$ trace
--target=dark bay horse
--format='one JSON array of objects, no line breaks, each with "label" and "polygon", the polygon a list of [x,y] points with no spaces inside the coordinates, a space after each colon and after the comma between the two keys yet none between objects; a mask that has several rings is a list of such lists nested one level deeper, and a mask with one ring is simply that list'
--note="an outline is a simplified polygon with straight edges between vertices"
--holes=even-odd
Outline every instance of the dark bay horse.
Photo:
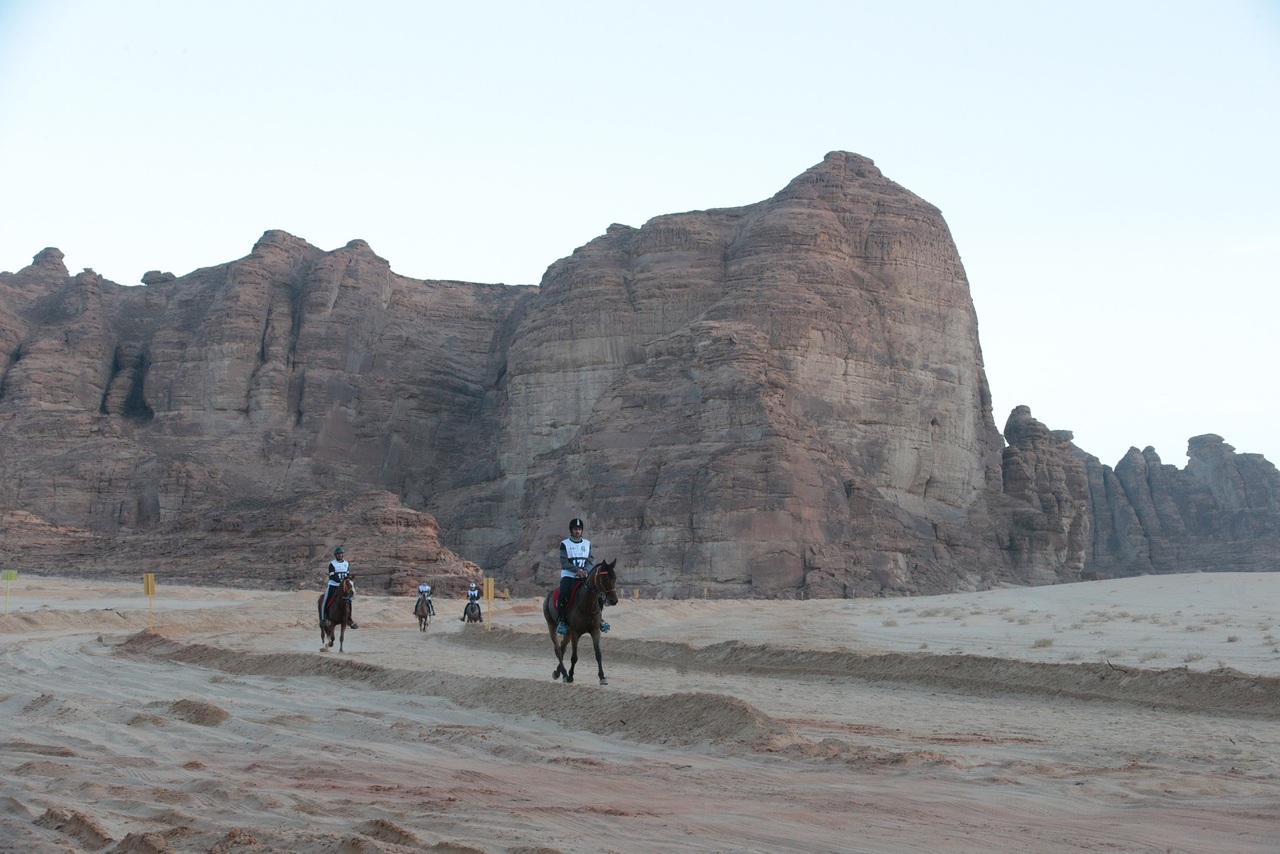
[{"label": "dark bay horse", "polygon": [[435,613],[434,607],[430,598],[425,594],[419,594],[414,609],[414,615],[417,617],[420,630],[425,632],[430,623],[431,618]]},{"label": "dark bay horse", "polygon": [[[327,622],[320,619],[321,645],[320,651],[325,652],[334,645],[336,632],[340,652],[343,651],[343,644],[345,637],[345,630],[351,618],[353,597],[355,593],[355,585],[349,574],[344,578],[331,600],[326,614]],[[323,604],[325,593],[322,592],[318,601],[318,610]]]},{"label": "dark bay horse", "polygon": [[[590,634],[598,667],[600,685],[608,685],[603,669],[600,645],[602,610],[601,595],[611,605],[617,605],[615,560],[598,562],[587,575],[582,584],[574,588],[566,613],[567,634],[562,636],[557,633],[558,614],[553,599],[559,591],[553,590],[544,598],[544,615],[559,665],[553,672],[553,679],[563,678],[566,683],[571,683],[578,656],[578,642],[581,635]],[[571,644],[572,649],[569,669],[565,669],[563,661],[565,649]]]}]

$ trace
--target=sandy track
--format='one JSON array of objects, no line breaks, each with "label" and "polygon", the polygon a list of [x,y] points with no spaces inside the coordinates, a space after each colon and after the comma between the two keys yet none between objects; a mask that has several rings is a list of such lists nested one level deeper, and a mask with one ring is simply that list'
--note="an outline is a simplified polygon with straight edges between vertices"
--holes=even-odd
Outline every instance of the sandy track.
[{"label": "sandy track", "polygon": [[[609,614],[615,631],[603,639],[609,686],[601,687],[588,648],[573,686],[549,679],[554,660],[534,602],[497,606],[494,631],[457,623],[454,602],[440,602],[434,625],[418,633],[406,599],[361,598],[346,652],[319,654],[313,594],[167,589],[149,612],[128,587],[31,580],[0,627],[0,851],[1280,851],[1279,681],[1266,654],[1271,587],[1252,579],[1189,577],[1188,585],[1216,582],[1248,594],[1210,606],[1213,597],[1163,578],[1175,596],[1202,603],[1202,618],[1151,595],[1152,586],[1116,584],[1097,613],[1184,613],[1167,638],[1128,618],[1082,622],[1099,588],[1011,591],[880,603],[625,602]],[[1121,660],[1043,661],[1055,652],[1033,640],[1050,632],[1036,616],[1059,615],[1058,655],[1078,644],[1123,654]],[[1158,670],[1140,659],[1144,642],[1180,661]],[[1174,645],[1215,639],[1212,656]]]}]

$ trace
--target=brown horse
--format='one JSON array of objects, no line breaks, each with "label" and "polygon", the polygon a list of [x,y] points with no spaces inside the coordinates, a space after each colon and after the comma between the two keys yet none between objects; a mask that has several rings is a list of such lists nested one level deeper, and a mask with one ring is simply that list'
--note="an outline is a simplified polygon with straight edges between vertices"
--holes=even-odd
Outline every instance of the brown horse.
[{"label": "brown horse", "polygon": [[[329,604],[325,619],[320,619],[321,645],[320,652],[326,652],[334,645],[336,632],[340,652],[343,651],[343,644],[345,637],[345,629],[350,622],[352,610],[352,600],[355,593],[355,586],[352,577],[348,574],[340,584]],[[318,601],[318,609],[323,606],[325,593],[322,592]]]},{"label": "brown horse", "polygon": [[[565,683],[572,683],[574,670],[578,659],[578,642],[581,635],[590,634],[598,667],[600,685],[608,685],[603,669],[600,645],[602,610],[601,596],[611,605],[617,605],[615,562],[603,561],[595,565],[580,585],[574,588],[566,610],[566,623],[569,630],[566,635],[557,635],[558,614],[553,599],[559,591],[553,590],[544,598],[544,615],[559,664],[553,672],[553,680],[563,678]],[[567,672],[563,663],[564,651],[571,643],[572,649],[570,664]]]},{"label": "brown horse", "polygon": [[414,615],[417,617],[420,630],[425,632],[430,623],[431,618],[435,613],[434,607],[430,598],[425,594],[419,594],[414,609]]}]

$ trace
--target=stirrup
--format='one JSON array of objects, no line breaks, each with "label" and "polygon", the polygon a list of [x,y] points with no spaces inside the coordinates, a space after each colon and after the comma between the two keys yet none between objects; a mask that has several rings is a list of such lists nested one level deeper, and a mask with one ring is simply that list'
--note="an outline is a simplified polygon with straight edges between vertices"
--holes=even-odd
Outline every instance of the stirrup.
[{"label": "stirrup", "polygon": [[568,628],[566,623],[564,620],[560,620],[557,625],[556,629],[557,633],[563,635],[568,633]]},{"label": "stirrup", "polygon": [[600,624],[600,630],[602,633],[606,633],[610,631],[610,624],[606,621],[602,620]]}]

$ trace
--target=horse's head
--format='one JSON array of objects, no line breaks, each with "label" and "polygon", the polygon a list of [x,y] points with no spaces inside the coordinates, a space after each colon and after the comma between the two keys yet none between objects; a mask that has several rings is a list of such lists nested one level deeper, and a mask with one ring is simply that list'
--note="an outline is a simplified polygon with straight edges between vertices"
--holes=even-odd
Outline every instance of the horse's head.
[{"label": "horse's head", "polygon": [[355,593],[355,587],[353,578],[348,574],[343,579],[339,587],[339,593],[346,595]]},{"label": "horse's head", "polygon": [[588,583],[605,596],[607,603],[612,606],[619,604],[615,588],[616,582],[615,568],[617,559],[613,561],[603,561],[595,565],[588,576]]}]

